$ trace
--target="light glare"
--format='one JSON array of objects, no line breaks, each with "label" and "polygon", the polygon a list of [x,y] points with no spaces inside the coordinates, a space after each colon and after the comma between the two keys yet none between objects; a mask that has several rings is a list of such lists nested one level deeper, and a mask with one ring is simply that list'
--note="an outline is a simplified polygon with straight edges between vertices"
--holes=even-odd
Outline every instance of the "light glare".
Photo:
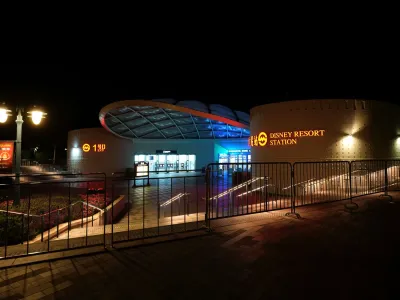
[{"label": "light glare", "polygon": [[72,158],[76,158],[75,159],[79,157],[80,157],[81,153],[81,149],[79,148],[74,148],[76,147],[72,148],[71,154]]},{"label": "light glare", "polygon": [[43,112],[39,111],[32,111],[31,113],[32,121],[35,125],[39,125],[43,116]]},{"label": "light glare", "polygon": [[350,135],[346,136],[343,140],[343,144],[346,146],[352,146],[354,141],[354,139],[352,135]]},{"label": "light glare", "polygon": [[5,109],[0,108],[0,123],[4,123],[6,122],[8,117],[7,110]]}]

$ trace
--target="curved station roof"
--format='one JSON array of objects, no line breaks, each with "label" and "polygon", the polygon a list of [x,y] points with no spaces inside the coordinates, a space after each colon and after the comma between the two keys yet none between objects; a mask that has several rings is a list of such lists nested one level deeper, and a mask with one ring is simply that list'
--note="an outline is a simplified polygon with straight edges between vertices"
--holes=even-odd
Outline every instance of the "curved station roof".
[{"label": "curved station roof", "polygon": [[225,106],[216,104],[208,105],[198,101],[178,101],[171,99],[159,99],[155,100],[131,100],[115,102],[106,106],[100,111],[99,118],[103,127],[112,133],[123,138],[164,139],[220,139],[243,138],[249,137],[250,133],[249,128],[249,114],[239,111],[235,111]]}]

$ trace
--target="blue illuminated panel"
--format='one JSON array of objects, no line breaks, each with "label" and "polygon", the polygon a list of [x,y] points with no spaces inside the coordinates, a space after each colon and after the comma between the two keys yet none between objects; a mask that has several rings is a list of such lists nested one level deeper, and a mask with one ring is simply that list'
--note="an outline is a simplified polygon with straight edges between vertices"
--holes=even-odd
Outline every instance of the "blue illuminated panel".
[{"label": "blue illuminated panel", "polygon": [[251,161],[251,157],[250,153],[251,153],[250,149],[235,149],[233,150],[228,150],[228,153],[219,153],[218,158],[218,162],[221,163],[250,163]]}]

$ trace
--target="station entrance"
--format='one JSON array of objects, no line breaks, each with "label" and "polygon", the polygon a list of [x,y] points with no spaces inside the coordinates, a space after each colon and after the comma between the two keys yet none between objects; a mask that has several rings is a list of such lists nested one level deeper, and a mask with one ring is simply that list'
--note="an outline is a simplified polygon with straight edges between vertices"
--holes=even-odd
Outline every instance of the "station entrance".
[{"label": "station entrance", "polygon": [[136,154],[134,158],[135,162],[145,161],[149,163],[149,172],[172,172],[187,171],[191,171],[195,170],[196,164],[196,155],[192,154],[170,154],[165,153],[161,154]]},{"label": "station entrance", "polygon": [[246,170],[251,168],[249,164],[251,163],[251,154],[250,150],[246,149],[242,149],[244,150],[230,150],[229,149],[227,153],[220,153],[218,157],[218,163],[223,164],[229,163],[227,170],[230,175],[232,172],[241,171],[246,171]]}]

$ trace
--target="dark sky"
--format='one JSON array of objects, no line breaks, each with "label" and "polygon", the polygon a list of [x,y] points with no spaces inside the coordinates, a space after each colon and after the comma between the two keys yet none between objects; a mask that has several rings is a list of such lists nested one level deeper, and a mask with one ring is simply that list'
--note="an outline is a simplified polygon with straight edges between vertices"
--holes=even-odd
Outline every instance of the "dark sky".
[{"label": "dark sky", "polygon": [[[38,64],[9,64],[0,66],[0,101],[5,102],[12,109],[17,105],[27,106],[33,104],[42,105],[49,115],[42,125],[35,127],[27,120],[23,128],[23,148],[38,146],[47,147],[57,143],[58,148],[66,145],[68,130],[99,126],[98,113],[102,107],[114,101],[131,99],[174,98],[178,100],[198,100],[208,103],[217,103],[226,105],[234,109],[246,111],[256,105],[273,102],[294,99],[329,98],[335,97],[346,98],[352,97],[382,100],[394,102],[399,94],[396,90],[395,78],[387,79],[374,70],[349,68],[333,72],[328,69],[323,72],[294,68],[288,69],[284,67],[272,70],[251,65],[240,69],[234,67],[196,68],[175,69],[172,65],[168,68],[158,68],[151,66],[120,65]],[[15,124],[12,119],[5,124],[0,124],[0,140],[15,139]]]}]

